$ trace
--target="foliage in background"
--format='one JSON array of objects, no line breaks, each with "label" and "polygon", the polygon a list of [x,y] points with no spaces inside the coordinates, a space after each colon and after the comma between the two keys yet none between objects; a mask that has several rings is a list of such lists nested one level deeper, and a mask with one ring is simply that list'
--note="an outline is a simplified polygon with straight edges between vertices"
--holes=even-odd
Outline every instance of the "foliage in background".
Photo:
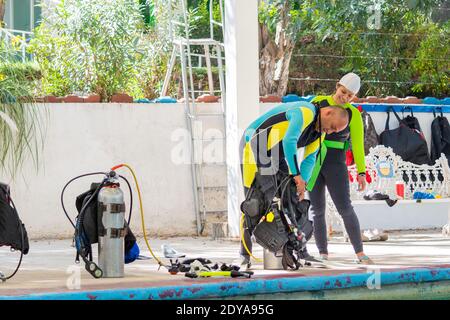
[{"label": "foliage in background", "polygon": [[[148,33],[145,36],[145,42],[143,42],[142,54],[145,58],[138,71],[137,77],[138,85],[143,92],[143,96],[152,99],[156,98],[160,96],[163,82],[167,67],[168,61],[170,57],[169,50],[170,48],[169,43],[162,38],[155,29],[150,29]],[[176,96],[176,86],[172,84],[169,91],[168,95]]]},{"label": "foliage in background", "polygon": [[4,23],[4,17],[6,6],[6,0],[0,0],[0,27],[3,27]]},{"label": "foliage in background", "polygon": [[[335,83],[345,72],[354,71],[361,75],[364,83],[359,95],[448,95],[449,61],[449,23],[441,11],[435,11],[444,0],[345,0],[341,1],[317,0],[260,0],[259,16],[260,38],[260,94],[274,94],[284,95],[287,91],[308,94],[330,93],[335,87]],[[57,7],[36,32],[36,37],[31,46],[43,72],[42,87],[44,94],[64,95],[74,93],[98,92],[106,101],[115,92],[125,92],[137,98],[143,97],[154,98],[159,96],[172,49],[168,25],[171,18],[167,5],[170,0],[98,0],[94,1],[62,0]],[[190,38],[206,38],[210,37],[209,14],[209,0],[187,0],[190,25]],[[168,94],[180,98],[182,94],[180,83],[180,70],[178,62],[174,70]],[[208,86],[203,69],[194,69],[194,83],[202,90],[207,90]],[[368,25],[375,13],[370,8],[378,2],[381,15],[380,26],[374,29]],[[216,20],[220,20],[218,1],[214,1],[213,14]],[[222,33],[216,28],[215,35],[221,40]],[[193,66],[199,65],[197,58],[192,58]],[[304,78],[317,78],[326,80],[304,80]],[[201,52],[199,48],[193,47],[193,52]]]},{"label": "foliage in background", "polygon": [[[186,0],[191,13],[195,13],[195,22],[195,28],[192,30],[191,35],[192,38],[210,38],[210,16],[209,9],[211,0]],[[221,18],[219,2],[213,0],[213,19],[216,21],[221,21]],[[223,36],[221,28],[218,26],[214,26],[214,38],[219,41],[223,43]]]},{"label": "foliage in background", "polygon": [[[136,98],[144,97],[152,99],[160,96],[162,85],[170,54],[171,46],[168,31],[168,16],[165,0],[120,0],[116,1],[102,0],[93,1],[71,0],[62,0],[35,31],[35,37],[28,50],[35,55],[43,73],[42,86],[42,94],[61,96],[69,94],[79,94],[96,93],[101,95],[103,101],[108,101],[114,93],[126,93]],[[170,85],[169,94],[176,96],[177,92],[176,81]],[[178,70],[174,69],[175,79],[177,79]]]},{"label": "foliage in background", "polygon": [[103,0],[93,1],[71,0],[62,0],[43,20],[42,24],[36,29],[36,37],[32,41],[30,49],[41,66],[44,75],[43,90],[45,94],[53,94],[60,95],[78,92],[99,94],[103,100],[107,100],[115,93],[127,92],[136,90],[134,81],[142,56],[138,51],[144,26],[139,5],[136,1],[122,0],[113,1]]},{"label": "foliage in background", "polygon": [[[138,73],[138,82],[143,91],[143,94],[146,98],[153,99],[161,96],[162,88],[172,48],[169,32],[169,24],[171,17],[167,8],[167,0],[146,0],[152,3],[153,15],[155,18],[155,23],[147,28],[142,43],[143,45],[141,49],[144,56],[144,60]],[[167,96],[177,97],[180,70],[177,64],[173,71],[172,81],[170,81]]]},{"label": "foliage in background", "polygon": [[414,73],[418,75],[417,79],[421,84],[417,84],[413,86],[412,91],[421,94],[425,93],[436,96],[450,96],[450,60],[449,62],[450,52],[449,38],[450,32],[450,22],[448,21],[440,28],[434,24],[428,31],[427,34],[421,42],[416,54],[416,58],[413,62],[412,65]]},{"label": "foliage in background", "polygon": [[[173,2],[172,11],[168,10],[169,0],[153,0],[156,23],[153,28],[149,28],[146,43],[152,49],[146,51],[151,52],[148,61],[140,74],[141,83],[145,89],[145,96],[151,98],[158,97],[161,93],[162,86],[172,50],[172,46],[169,29],[170,20],[179,22],[184,21],[180,9],[180,2],[177,3]],[[189,22],[189,37],[192,39],[205,38],[210,38],[209,11],[209,0],[187,0],[187,18]],[[194,85],[197,90],[209,90],[207,78],[204,57],[201,63],[202,67],[198,69],[199,63],[198,57],[191,56],[193,71]],[[181,69],[179,58],[177,58],[169,85],[168,95],[178,98],[183,98],[181,78]],[[219,3],[215,0],[213,8],[213,16],[216,21],[221,21]],[[185,37],[186,33],[184,27],[180,26],[174,26],[173,35],[179,35]],[[216,40],[222,41],[223,35],[220,28],[216,26],[214,30]],[[191,52],[195,54],[203,53],[203,49],[198,46],[191,46]],[[212,72],[216,89],[218,86],[218,81],[217,70],[213,68]],[[215,56],[215,50],[211,48],[211,54]]]},{"label": "foliage in background", "polygon": [[449,73],[448,43],[449,39],[448,23],[435,22],[431,18],[442,2],[437,0],[423,1],[402,0],[380,1],[380,25],[370,29],[370,23],[374,22],[374,11],[369,7],[378,2],[370,0],[348,1],[302,1],[301,13],[295,14],[303,17],[303,26],[300,31],[294,54],[294,58],[290,68],[290,76],[295,79],[304,78],[333,79],[329,80],[291,80],[289,87],[290,92],[323,94],[332,92],[335,87],[335,79],[339,79],[345,72],[354,71],[360,75],[364,83],[359,95],[376,95],[381,96],[394,95],[403,96],[414,94],[421,96],[431,95],[444,96],[449,95],[448,77]]},{"label": "foliage in background", "polygon": [[299,32],[302,28],[309,14],[309,9],[301,7],[301,2],[297,1],[279,0],[261,0],[259,8],[259,62],[260,76],[259,87],[260,95],[274,94],[279,95],[284,95],[287,89],[291,60],[296,41],[299,36]]},{"label": "foliage in background", "polygon": [[145,24],[147,28],[153,28],[156,26],[155,5],[155,1],[153,0],[139,0],[140,10],[142,16]]},{"label": "foliage in background", "polygon": [[36,166],[39,164],[39,155],[41,148],[44,135],[43,125],[45,124],[43,120],[42,115],[37,108],[30,107],[34,100],[36,84],[41,74],[38,66],[34,63],[27,62],[22,64],[16,50],[0,39],[0,169],[8,170],[12,177],[16,173],[27,156],[31,156]]}]

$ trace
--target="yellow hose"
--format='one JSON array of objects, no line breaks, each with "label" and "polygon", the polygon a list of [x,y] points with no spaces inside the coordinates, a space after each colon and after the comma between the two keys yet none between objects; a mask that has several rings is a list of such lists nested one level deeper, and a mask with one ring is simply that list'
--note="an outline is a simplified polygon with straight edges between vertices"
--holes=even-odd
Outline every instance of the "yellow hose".
[{"label": "yellow hose", "polygon": [[135,174],[133,170],[129,165],[125,164],[121,164],[119,165],[114,167],[110,170],[115,170],[121,167],[126,167],[131,173],[133,177],[136,187],[138,194],[140,208],[141,218],[141,222],[143,233],[144,238],[148,249],[153,257],[158,263],[160,266],[164,266],[164,265],[161,261],[153,252],[150,245],[148,240],[145,226],[144,215],[142,200],[142,198],[138,182]]},{"label": "yellow hose", "polygon": [[260,259],[255,257],[250,251],[247,246],[244,236],[244,213],[242,213],[241,218],[240,225],[241,241],[244,247],[247,252],[255,261],[259,262],[263,262],[264,261]]}]

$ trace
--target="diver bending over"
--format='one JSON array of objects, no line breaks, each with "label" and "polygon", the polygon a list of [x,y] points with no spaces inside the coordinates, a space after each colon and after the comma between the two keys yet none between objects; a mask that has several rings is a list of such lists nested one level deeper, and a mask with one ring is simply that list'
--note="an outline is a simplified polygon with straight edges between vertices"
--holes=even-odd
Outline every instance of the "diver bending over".
[{"label": "diver bending over", "polygon": [[[242,264],[246,267],[250,267],[250,256],[252,248],[251,241],[251,236],[259,218],[271,204],[275,196],[279,196],[279,190],[278,186],[285,178],[290,176],[294,178],[299,200],[303,200],[307,183],[309,190],[313,185],[321,166],[316,164],[316,158],[325,134],[329,134],[343,130],[348,126],[349,114],[345,109],[339,106],[333,106],[319,107],[307,102],[295,102],[283,104],[272,109],[255,120],[245,131],[241,140],[240,151],[242,178],[246,200],[250,196],[257,196],[261,204],[258,209],[258,213],[253,221],[247,217],[244,222],[243,242],[247,245],[241,242],[240,254],[243,258]],[[302,159],[299,163],[298,156],[300,149],[304,150]]]}]

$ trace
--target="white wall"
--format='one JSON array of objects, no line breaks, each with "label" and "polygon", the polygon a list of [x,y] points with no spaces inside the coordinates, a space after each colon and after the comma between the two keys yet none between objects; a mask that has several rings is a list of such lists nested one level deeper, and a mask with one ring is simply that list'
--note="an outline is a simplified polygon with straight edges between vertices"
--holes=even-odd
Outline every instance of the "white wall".
[{"label": "white wall", "polygon": [[[393,207],[389,207],[385,202],[370,205],[368,204],[353,204],[359,219],[361,229],[378,228],[389,230],[421,229],[434,228],[440,228],[449,222],[450,214],[449,203],[401,203],[397,204]],[[340,229],[340,226],[335,226],[336,231]]]},{"label": "white wall", "polygon": [[[36,172],[31,162],[27,162],[13,182],[5,173],[0,175],[0,180],[11,183],[13,196],[21,216],[31,237],[53,237],[68,236],[72,234],[71,226],[64,216],[60,203],[60,193],[65,183],[71,178],[84,173],[107,170],[116,164],[127,163],[135,169],[143,195],[147,228],[151,230],[151,235],[160,235],[195,234],[195,218],[192,191],[192,184],[189,165],[176,165],[171,158],[171,150],[181,142],[171,142],[171,136],[174,131],[185,128],[184,105],[173,104],[53,104],[48,107],[49,117],[45,148],[42,154],[40,171]],[[100,180],[100,177],[84,178],[79,182],[72,185],[65,198],[67,206],[74,217],[74,202],[77,195],[87,190],[91,182]],[[133,230],[140,230],[136,197],[133,224]],[[130,174],[124,170],[119,172],[131,180]],[[44,105],[37,105],[42,110],[46,109]],[[123,190],[127,190],[123,183]]]}]

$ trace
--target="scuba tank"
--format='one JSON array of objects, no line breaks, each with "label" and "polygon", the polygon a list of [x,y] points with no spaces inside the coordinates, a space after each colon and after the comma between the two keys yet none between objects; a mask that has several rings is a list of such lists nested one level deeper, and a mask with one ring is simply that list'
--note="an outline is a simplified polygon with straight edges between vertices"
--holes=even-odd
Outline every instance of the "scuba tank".
[{"label": "scuba tank", "polygon": [[124,254],[124,240],[126,223],[125,222],[125,210],[124,195],[114,171],[111,170],[110,177],[104,186],[100,190],[98,194],[98,242],[99,266],[103,273],[103,277],[124,277],[124,265],[125,261]]},{"label": "scuba tank", "polygon": [[[133,198],[130,184],[123,176],[117,175],[114,170],[107,173],[101,172],[90,173],[78,176],[70,180],[64,187],[61,194],[61,202],[64,213],[74,228],[74,242],[76,249],[76,263],[82,259],[85,264],[85,268],[94,278],[111,277],[124,277],[124,264],[132,262],[139,256],[139,249],[134,235],[129,227],[131,217]],[[69,184],[80,178],[95,175],[104,175],[103,180],[99,183],[92,183],[90,189],[77,197],[75,203],[78,213],[75,223],[71,219],[64,206],[64,193]],[[125,210],[124,193],[120,188],[119,177],[127,183],[130,193],[130,205],[128,223],[125,219]],[[92,244],[98,243],[98,265],[93,260]]]}]

